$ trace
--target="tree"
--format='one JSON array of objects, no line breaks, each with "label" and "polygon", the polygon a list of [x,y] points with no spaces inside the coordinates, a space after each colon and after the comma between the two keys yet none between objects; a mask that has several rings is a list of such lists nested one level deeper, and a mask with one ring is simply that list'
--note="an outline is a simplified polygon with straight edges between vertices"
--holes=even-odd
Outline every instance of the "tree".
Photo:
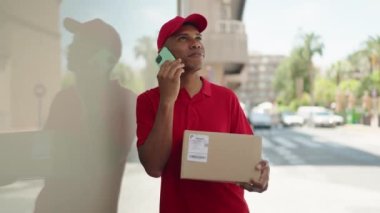
[{"label": "tree", "polygon": [[346,92],[351,92],[357,96],[359,96],[360,81],[353,79],[349,79],[341,82],[338,86],[339,89]]},{"label": "tree", "polygon": [[318,105],[329,107],[332,102],[334,102],[336,95],[336,85],[333,81],[326,78],[320,77],[316,79],[315,86],[314,95],[315,99],[315,103]]},{"label": "tree", "polygon": [[313,63],[313,58],[316,54],[323,55],[324,44],[320,41],[320,36],[312,32],[313,33],[309,33],[302,35],[303,43],[301,47],[301,53],[307,65],[307,70],[309,81],[309,92],[311,95],[312,105],[314,101],[313,94],[313,85],[315,74],[315,69]]},{"label": "tree", "polygon": [[[308,34],[302,34],[302,44],[297,46],[292,49],[290,56],[283,60],[277,69],[274,84],[275,91],[279,94],[277,100],[283,104],[290,104],[293,100],[293,105],[297,105],[299,103],[309,102],[309,97],[312,96],[314,75],[315,75],[315,68],[312,60],[314,55],[318,54],[322,55],[323,45],[320,41],[320,37],[312,32]],[[313,101],[310,102],[313,104]]]},{"label": "tree", "polygon": [[379,70],[380,72],[380,36],[370,36],[364,43],[362,48],[359,50],[349,55],[348,58],[356,72],[360,74],[359,78],[360,77],[363,77],[375,71],[375,70]]},{"label": "tree", "polygon": [[328,69],[327,74],[329,78],[334,80],[337,86],[343,80],[350,79],[348,78],[353,78],[354,69],[351,63],[347,60],[341,60],[336,62]]},{"label": "tree", "polygon": [[370,36],[365,43],[365,47],[366,46],[364,50],[370,64],[370,70],[371,74],[374,70],[379,70],[380,72],[380,36]]},{"label": "tree", "polygon": [[360,86],[358,90],[359,90],[358,92],[360,96],[364,95],[365,91],[367,91],[373,93],[373,92],[377,94],[377,95],[380,94],[380,71],[376,71],[378,72],[373,72],[372,74],[365,77],[361,82]]},{"label": "tree", "polygon": [[349,108],[353,108],[354,107],[356,103],[356,99],[359,97],[359,93],[360,83],[358,80],[350,79],[349,80],[345,80],[341,82],[338,86],[338,92],[342,93],[347,97],[344,104],[343,105]]},{"label": "tree", "polygon": [[303,54],[303,48],[301,47],[296,47],[298,48],[294,48],[291,54],[290,70],[292,79],[295,83],[296,98],[300,99],[303,95],[305,92],[305,88],[307,88],[310,83],[309,82],[307,78],[308,62],[304,59]]},{"label": "tree", "polygon": [[295,98],[295,89],[294,91],[295,85],[293,79],[292,81],[292,76],[290,71],[291,69],[290,67],[292,62],[290,57],[288,57],[283,60],[277,68],[275,73],[274,88],[274,89],[278,95],[277,98],[277,102],[279,102],[285,105],[289,104],[291,100]]}]

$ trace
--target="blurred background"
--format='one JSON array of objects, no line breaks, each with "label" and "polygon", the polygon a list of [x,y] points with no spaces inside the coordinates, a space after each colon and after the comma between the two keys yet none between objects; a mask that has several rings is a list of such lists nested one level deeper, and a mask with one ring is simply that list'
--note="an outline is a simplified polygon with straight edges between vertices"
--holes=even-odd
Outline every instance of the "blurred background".
[{"label": "blurred background", "polygon": [[[158,68],[154,61],[157,54],[156,43],[157,35],[162,24],[176,15],[185,16],[194,12],[203,14],[208,20],[208,27],[203,34],[206,56],[201,74],[210,81],[228,87],[236,93],[249,121],[257,134],[263,137],[263,155],[271,164],[271,179],[268,191],[262,194],[245,193],[251,212],[380,212],[380,143],[380,29],[378,25],[380,1],[372,0],[327,1],[273,0],[262,1],[254,0],[165,0],[161,1],[145,0],[133,1],[111,0],[33,0],[0,0],[0,213],[34,212],[37,198],[46,184],[46,176],[60,174],[57,170],[68,170],[72,164],[57,168],[53,162],[53,142],[69,138],[73,135],[58,136],[44,129],[57,94],[78,84],[75,74],[68,69],[66,54],[74,36],[63,27],[63,18],[70,17],[82,22],[100,18],[117,30],[122,42],[122,56],[109,75],[110,80],[117,81],[120,86],[136,95],[150,88],[157,86],[156,75]],[[158,212],[160,180],[148,177],[139,163],[134,142],[129,148],[117,206],[119,212]],[[73,117],[68,103],[58,117]],[[133,124],[135,115],[131,114],[125,118]],[[106,141],[113,140],[105,133],[101,136]],[[77,155],[88,156],[88,152],[80,151]],[[130,96],[127,102],[131,104],[136,96]],[[84,85],[92,86],[94,81],[87,81]],[[99,188],[95,181],[90,187]],[[112,127],[103,125],[104,130]],[[78,169],[87,170],[85,165]]]}]

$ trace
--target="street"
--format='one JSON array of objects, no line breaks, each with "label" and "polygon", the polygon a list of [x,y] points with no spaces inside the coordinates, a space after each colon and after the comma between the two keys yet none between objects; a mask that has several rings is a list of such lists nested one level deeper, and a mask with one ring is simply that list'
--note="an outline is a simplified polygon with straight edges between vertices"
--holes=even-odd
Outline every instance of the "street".
[{"label": "street", "polygon": [[270,187],[267,192],[262,194],[246,193],[246,198],[252,211],[261,213],[284,212],[332,212],[336,213],[367,212],[380,212],[380,185],[378,181],[380,177],[380,147],[378,137],[380,133],[379,129],[370,129],[363,127],[346,126],[333,129],[321,128],[301,128],[257,131],[256,133],[264,137],[264,150],[265,158],[271,162],[271,174]]},{"label": "street", "polygon": [[[270,184],[267,192],[261,194],[246,192],[246,198],[251,211],[260,213],[289,212],[317,213],[322,212],[345,213],[362,212],[371,213],[380,212],[380,167],[380,130],[362,126],[347,125],[342,127],[332,128],[309,128],[305,127],[289,128],[273,128],[269,130],[256,130],[256,134],[263,137],[263,150],[264,158],[270,162],[271,166]],[[131,153],[130,161],[126,167],[119,204],[119,212],[131,212],[135,213],[158,212],[160,179],[151,178],[146,175],[142,167],[136,160],[136,151]],[[23,180],[0,188],[0,211],[5,213],[32,212],[34,199],[43,185],[43,180]]]}]

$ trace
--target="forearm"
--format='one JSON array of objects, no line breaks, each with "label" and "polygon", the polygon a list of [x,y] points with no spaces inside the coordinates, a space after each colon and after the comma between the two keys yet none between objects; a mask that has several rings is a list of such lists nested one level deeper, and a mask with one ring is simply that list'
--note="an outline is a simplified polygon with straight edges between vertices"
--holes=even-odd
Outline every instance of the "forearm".
[{"label": "forearm", "polygon": [[172,144],[172,133],[173,117],[174,103],[169,104],[160,104],[158,110],[153,127],[144,144],[138,148],[140,160],[146,171],[150,176],[155,177],[160,177],[170,155]]}]

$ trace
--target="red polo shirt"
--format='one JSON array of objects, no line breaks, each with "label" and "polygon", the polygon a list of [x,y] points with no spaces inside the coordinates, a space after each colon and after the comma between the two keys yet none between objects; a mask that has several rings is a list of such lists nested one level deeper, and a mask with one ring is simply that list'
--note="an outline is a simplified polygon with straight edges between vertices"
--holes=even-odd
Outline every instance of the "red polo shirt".
[{"label": "red polo shirt", "polygon": [[[161,180],[160,212],[165,213],[187,213],[185,212],[197,213],[208,212],[219,213],[223,212],[228,213],[244,213],[249,212],[247,205],[244,199],[244,190],[235,184],[217,182],[189,180],[180,179],[180,175],[182,144],[184,130],[195,130],[232,133],[253,134],[252,130],[241,108],[238,100],[235,94],[229,89],[213,84],[202,78],[203,85],[201,91],[191,98],[185,89],[181,89],[175,104],[173,122],[173,137],[171,154],[162,175]],[[138,139],[137,146],[143,145],[152,128],[158,108],[160,96],[159,92],[159,88],[154,88],[140,95],[137,100],[137,135]]]}]

